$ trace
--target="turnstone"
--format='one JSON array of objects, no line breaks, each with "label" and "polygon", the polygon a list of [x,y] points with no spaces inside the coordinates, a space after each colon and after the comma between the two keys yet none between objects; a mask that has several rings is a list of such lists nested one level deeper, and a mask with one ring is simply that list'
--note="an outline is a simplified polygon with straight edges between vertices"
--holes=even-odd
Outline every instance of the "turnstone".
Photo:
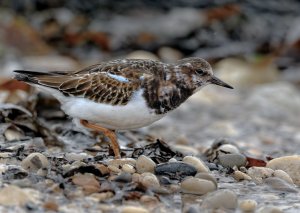
[{"label": "turnstone", "polygon": [[86,127],[94,130],[103,132],[109,139],[116,158],[121,158],[115,130],[126,130],[138,128],[149,125],[162,118],[188,99],[193,94],[208,84],[214,84],[232,89],[232,87],[214,76],[210,64],[203,59],[194,57],[180,60],[173,64],[168,64],[153,60],[131,59],[115,60],[101,63],[90,66],[82,70],[74,72],[52,72],[48,73],[31,71],[16,70],[15,79],[26,82],[39,88],[51,94],[60,101],[64,112],[75,119],[79,119],[81,124]]}]

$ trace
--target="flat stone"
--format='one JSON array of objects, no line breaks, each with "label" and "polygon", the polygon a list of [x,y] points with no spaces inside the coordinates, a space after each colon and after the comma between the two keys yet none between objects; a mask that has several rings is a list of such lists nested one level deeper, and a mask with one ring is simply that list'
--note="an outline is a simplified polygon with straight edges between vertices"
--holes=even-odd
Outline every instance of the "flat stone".
[{"label": "flat stone", "polygon": [[167,163],[163,163],[156,166],[155,170],[155,174],[160,175],[167,175],[167,176],[171,174],[174,175],[178,175],[183,177],[188,176],[193,176],[197,173],[197,169],[193,166],[189,164],[182,162],[169,162]]},{"label": "flat stone", "polygon": [[287,156],[276,158],[272,160],[267,163],[266,167],[270,168],[274,170],[282,170],[286,172],[291,178],[295,184],[299,186],[300,184],[300,156],[298,155],[294,155],[296,156]]},{"label": "flat stone", "polygon": [[202,195],[212,191],[216,190],[217,187],[216,186],[212,181],[198,178],[192,177],[191,177],[182,181],[180,185],[181,185],[181,189],[183,193],[187,193],[192,194]]},{"label": "flat stone", "polygon": [[136,166],[137,172],[141,174],[145,172],[149,172],[154,173],[154,170],[156,165],[154,161],[150,158],[144,155],[140,155],[142,156],[139,156],[136,162]]},{"label": "flat stone", "polygon": [[31,153],[31,154],[26,157],[26,158],[22,160],[21,164],[22,168],[23,168],[28,171],[35,172],[42,168],[47,168],[49,165],[48,159],[42,154],[40,153]]},{"label": "flat stone", "polygon": [[291,178],[285,171],[281,170],[275,170],[273,174],[275,178],[276,177],[277,177],[285,181],[290,184],[294,184],[293,180]]},{"label": "flat stone", "polygon": [[217,209],[221,208],[228,209],[236,209],[238,204],[238,201],[236,193],[230,190],[226,189],[224,190],[219,190],[211,193],[205,197],[203,201],[201,206],[202,208],[211,209]]},{"label": "flat stone", "polygon": [[187,156],[183,158],[183,162],[187,163],[193,166],[197,169],[197,172],[208,172],[210,171],[208,167],[207,167],[203,161],[198,158],[191,156]]}]

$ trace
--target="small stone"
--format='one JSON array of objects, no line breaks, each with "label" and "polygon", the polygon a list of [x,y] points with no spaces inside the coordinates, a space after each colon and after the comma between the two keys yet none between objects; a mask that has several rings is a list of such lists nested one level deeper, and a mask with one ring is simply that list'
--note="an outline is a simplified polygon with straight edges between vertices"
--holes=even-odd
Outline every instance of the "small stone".
[{"label": "small stone", "polygon": [[113,165],[110,165],[107,167],[111,172],[116,173],[120,173],[121,171],[122,170],[117,167]]},{"label": "small stone", "polygon": [[287,156],[276,158],[272,160],[267,163],[266,167],[270,168],[274,170],[282,170],[286,172],[291,178],[296,185],[300,185],[300,156],[298,155],[294,155],[296,156]]},{"label": "small stone", "polygon": [[247,174],[242,172],[238,170],[236,171],[234,171],[233,176],[237,181],[246,180],[252,180],[252,178],[248,175]]},{"label": "small stone", "polygon": [[168,162],[176,162],[178,161],[174,158],[171,158],[171,160],[170,158]]},{"label": "small stone", "polygon": [[216,190],[216,186],[212,181],[198,178],[192,177],[186,179],[181,182],[181,188],[183,193],[187,193],[191,194],[202,195],[212,191]]},{"label": "small stone", "polygon": [[157,198],[153,196],[146,195],[142,195],[144,196],[141,196],[140,201],[145,205],[149,205],[154,206],[158,204],[159,202]]},{"label": "small stone", "polygon": [[188,176],[193,176],[197,173],[197,169],[193,166],[189,164],[182,162],[169,162],[167,163],[163,163],[156,166],[155,170],[155,174],[160,175],[164,175],[169,176],[170,174],[175,175],[179,175],[183,177]]},{"label": "small stone", "polygon": [[273,174],[275,178],[276,177],[281,178],[281,179],[286,181],[286,182],[290,184],[294,184],[293,180],[291,178],[285,171],[281,170],[275,170]]},{"label": "small stone", "polygon": [[9,152],[1,152],[0,154],[0,158],[9,158],[13,156],[13,153]]},{"label": "small stone", "polygon": [[172,148],[175,152],[176,151],[183,153],[185,155],[197,155],[199,154],[198,150],[194,148],[189,146],[176,144],[177,145],[172,146]]},{"label": "small stone", "polygon": [[217,209],[221,208],[228,209],[236,209],[238,202],[237,196],[235,192],[234,192],[230,190],[226,189],[224,190],[219,190],[211,193],[206,197],[204,199],[202,203],[201,207],[208,209]]},{"label": "small stone", "polygon": [[264,182],[274,189],[277,190],[285,192],[298,192],[296,188],[280,178],[276,177],[269,177],[264,180]]},{"label": "small stone", "polygon": [[9,206],[22,206],[29,202],[34,202],[34,200],[30,194],[29,194],[24,190],[16,186],[12,185],[8,185],[0,190],[0,205]]},{"label": "small stone", "polygon": [[203,179],[211,181],[215,184],[215,185],[217,189],[218,183],[217,185],[217,181],[211,174],[204,172],[200,173],[197,173],[195,176],[195,178]]},{"label": "small stone", "polygon": [[156,165],[154,161],[148,157],[144,155],[140,155],[142,156],[139,156],[136,162],[136,164],[137,172],[141,174],[145,172],[149,172],[154,173],[154,170]]},{"label": "small stone", "polygon": [[43,168],[47,168],[49,165],[48,159],[42,154],[40,153],[32,153],[26,157],[21,163],[22,168],[29,171],[35,172],[40,169]]},{"label": "small stone", "polygon": [[257,213],[284,213],[282,210],[277,207],[273,206],[264,206],[260,208],[257,210]]},{"label": "small stone", "polygon": [[262,183],[263,178],[264,179],[272,176],[274,172],[272,169],[264,167],[253,167],[249,168],[247,172],[250,177],[255,180],[259,182],[260,183]]},{"label": "small stone", "polygon": [[8,128],[4,133],[4,135],[7,141],[19,140],[23,137],[25,136],[20,132],[14,129],[12,129]]},{"label": "small stone", "polygon": [[77,185],[82,187],[86,195],[87,194],[91,194],[99,191],[100,190],[100,186],[99,182],[98,182],[93,174],[87,173],[83,174],[77,173],[79,174],[74,175],[72,179],[72,182]]},{"label": "small stone", "polygon": [[46,210],[51,211],[58,212],[58,209],[59,207],[57,203],[53,201],[47,201],[43,204],[43,208]]},{"label": "small stone", "polygon": [[129,164],[133,166],[137,165],[136,164],[136,160],[132,158],[122,158],[120,159],[113,159],[108,161],[108,165],[112,165],[116,167],[121,169],[121,167],[125,164]]},{"label": "small stone", "polygon": [[132,174],[132,181],[135,182],[139,182],[141,177],[141,175],[137,173],[133,173],[135,174]]},{"label": "small stone", "polygon": [[124,206],[123,208],[122,206],[121,213],[148,213],[150,212],[146,209],[142,207],[134,206]]},{"label": "small stone", "polygon": [[93,157],[85,153],[66,153],[65,156],[66,160],[71,161],[80,161],[86,159],[90,157]]},{"label": "small stone", "polygon": [[224,154],[219,156],[219,163],[224,167],[229,168],[233,168],[234,166],[238,167],[245,166],[247,162],[247,160],[245,156],[241,154]]},{"label": "small stone", "polygon": [[113,197],[114,195],[114,193],[110,191],[106,192],[100,193],[94,193],[90,196],[94,198],[99,202],[104,201]]},{"label": "small stone", "polygon": [[148,172],[146,173],[141,174],[140,181],[145,187],[154,188],[158,188],[160,186],[159,181],[155,175],[151,173]]},{"label": "small stone", "polygon": [[101,172],[102,176],[103,176],[107,175],[110,171],[107,166],[106,166],[102,164],[96,164],[95,167]]},{"label": "small stone", "polygon": [[191,156],[187,156],[183,158],[183,162],[187,163],[193,166],[197,169],[197,172],[208,172],[210,171],[203,161],[198,158]]},{"label": "small stone", "polygon": [[136,172],[135,168],[131,165],[129,164],[124,164],[122,167],[122,169],[124,172],[131,173],[131,174]]},{"label": "small stone", "polygon": [[248,200],[244,200],[240,201],[239,206],[240,209],[244,212],[254,212],[257,206],[257,202],[255,200],[247,199]]},{"label": "small stone", "polygon": [[118,175],[118,176],[114,178],[114,181],[118,182],[122,182],[127,183],[132,181],[132,175],[129,173],[124,172]]},{"label": "small stone", "polygon": [[240,153],[239,149],[235,146],[231,144],[224,144],[222,145],[218,148],[219,152],[219,154],[238,154]]}]

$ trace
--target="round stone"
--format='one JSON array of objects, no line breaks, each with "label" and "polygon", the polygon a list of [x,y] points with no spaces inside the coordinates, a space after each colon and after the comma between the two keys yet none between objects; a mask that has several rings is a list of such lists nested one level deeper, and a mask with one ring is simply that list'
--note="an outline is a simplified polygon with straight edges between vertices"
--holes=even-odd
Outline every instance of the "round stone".
[{"label": "round stone", "polygon": [[208,172],[210,171],[203,161],[198,158],[197,158],[193,156],[187,156],[183,158],[183,162],[184,162],[193,166],[197,169],[197,172]]},{"label": "round stone", "polygon": [[182,181],[180,185],[181,185],[181,189],[183,193],[187,193],[192,194],[202,195],[212,191],[216,190],[217,187],[216,186],[212,181],[198,178],[192,177],[191,177]]},{"label": "round stone", "polygon": [[274,170],[282,170],[286,172],[291,178],[295,184],[300,185],[300,156],[298,155],[294,155],[296,156],[287,156],[276,158],[272,160],[267,163],[266,167],[270,168]]},{"label": "round stone", "polygon": [[147,172],[142,174],[141,175],[140,180],[141,184],[145,186],[145,187],[154,188],[158,188],[160,185],[159,181],[155,175],[151,173]]},{"label": "round stone", "polygon": [[129,164],[125,164],[122,166],[122,170],[125,172],[130,173],[132,174],[136,172],[135,168],[131,165]]},{"label": "round stone", "polygon": [[235,192],[234,192],[230,190],[226,189],[224,190],[220,190],[210,193],[203,201],[201,207],[208,209],[217,209],[221,208],[228,209],[236,209],[238,202],[237,196]]},{"label": "round stone", "polygon": [[257,202],[255,200],[247,199],[248,200],[244,200],[240,201],[239,206],[240,209],[245,212],[254,212],[257,206]]},{"label": "round stone", "polygon": [[32,153],[26,157],[21,163],[22,168],[29,171],[35,172],[42,168],[47,168],[49,165],[48,159],[42,154],[40,153]]},{"label": "round stone", "polygon": [[219,156],[219,161],[222,166],[228,168],[232,168],[236,166],[237,167],[245,166],[247,162],[247,160],[245,156],[241,154],[224,154]]},{"label": "round stone", "polygon": [[148,172],[154,173],[154,170],[156,165],[154,161],[148,157],[144,155],[140,155],[142,156],[139,156],[136,162],[136,164],[137,172],[141,174],[141,173]]}]

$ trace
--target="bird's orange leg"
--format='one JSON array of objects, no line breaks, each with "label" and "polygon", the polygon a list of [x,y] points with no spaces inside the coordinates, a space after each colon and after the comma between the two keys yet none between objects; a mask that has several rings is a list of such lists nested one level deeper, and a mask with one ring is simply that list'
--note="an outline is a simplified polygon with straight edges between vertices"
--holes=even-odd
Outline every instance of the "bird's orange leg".
[{"label": "bird's orange leg", "polygon": [[117,159],[121,158],[119,145],[118,143],[116,134],[112,131],[103,127],[99,126],[95,124],[90,123],[86,120],[80,120],[80,123],[84,126],[91,129],[98,131],[100,131],[106,136],[110,139],[111,146],[113,150],[116,159]]}]

